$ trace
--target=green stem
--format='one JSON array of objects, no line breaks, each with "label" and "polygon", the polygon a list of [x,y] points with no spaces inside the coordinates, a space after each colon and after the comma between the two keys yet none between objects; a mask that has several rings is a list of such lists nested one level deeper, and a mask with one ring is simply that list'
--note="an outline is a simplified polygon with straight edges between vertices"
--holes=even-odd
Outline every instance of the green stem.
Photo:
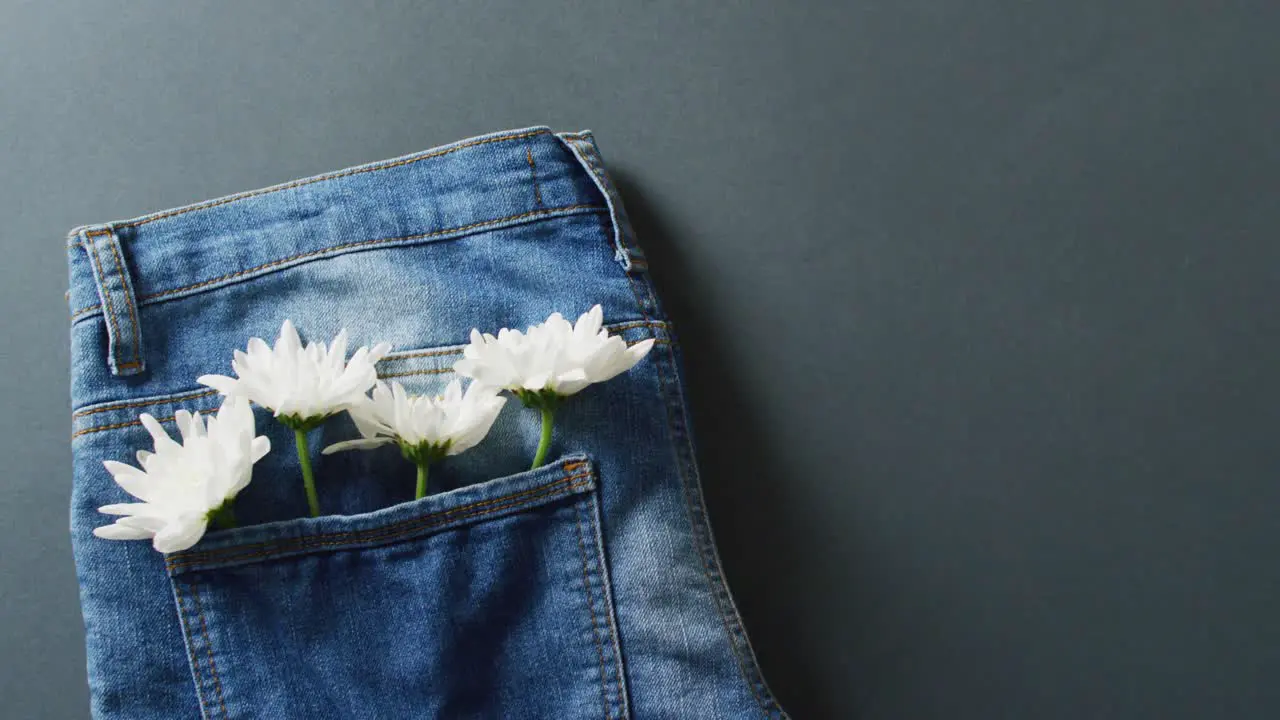
[{"label": "green stem", "polygon": [[554,411],[550,407],[542,406],[541,411],[542,426],[540,442],[530,469],[535,469],[542,465],[545,460],[551,442]]},{"label": "green stem", "polygon": [[237,527],[237,523],[232,504],[232,500],[228,499],[223,505],[214,512],[214,519],[219,527],[223,529],[229,529]]},{"label": "green stem", "polygon": [[315,479],[309,455],[306,433],[303,429],[295,429],[295,438],[297,451],[299,458],[310,512],[312,517],[318,517],[320,513],[318,497],[315,485]]},{"label": "green stem", "polygon": [[415,498],[418,499],[425,497],[427,485],[429,463],[425,462],[417,463],[417,481]]}]

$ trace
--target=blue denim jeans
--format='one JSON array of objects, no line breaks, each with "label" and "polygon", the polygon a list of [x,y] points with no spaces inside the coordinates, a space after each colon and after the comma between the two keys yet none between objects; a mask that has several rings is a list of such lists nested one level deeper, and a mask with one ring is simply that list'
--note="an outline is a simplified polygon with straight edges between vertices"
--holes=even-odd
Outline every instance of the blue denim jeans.
[{"label": "blue denim jeans", "polygon": [[[425,152],[137,218],[76,229],[69,238],[74,470],[71,525],[86,631],[93,715],[100,718],[784,718],[765,684],[721,574],[700,492],[676,342],[651,286],[645,262],[591,135],[534,128],[479,137]],[[253,335],[271,340],[286,317],[309,339],[327,340],[346,327],[355,346],[388,341],[395,350],[378,364],[379,374],[421,394],[443,389],[471,329],[523,328],[558,311],[571,318],[600,302],[610,331],[631,342],[655,338],[655,350],[630,372],[572,397],[558,412],[549,463],[527,471],[539,434],[538,415],[510,402],[481,446],[432,467],[432,494],[414,501],[415,469],[393,448],[321,456],[319,448],[357,435],[348,418],[335,419],[310,435],[322,515],[309,518],[291,433],[259,408],[258,429],[273,446],[236,502],[239,528],[209,531],[192,549],[163,556],[144,541],[106,541],[91,532],[111,520],[96,508],[130,499],[103,468],[103,459],[131,462],[135,450],[152,445],[137,415],[147,411],[170,427],[177,409],[213,411],[220,399],[194,378],[228,371],[232,351]]]}]

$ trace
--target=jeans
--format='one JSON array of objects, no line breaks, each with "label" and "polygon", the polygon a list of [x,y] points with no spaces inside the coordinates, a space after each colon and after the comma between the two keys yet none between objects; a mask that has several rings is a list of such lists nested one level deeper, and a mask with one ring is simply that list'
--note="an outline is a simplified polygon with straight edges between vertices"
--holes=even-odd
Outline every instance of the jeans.
[{"label": "jeans", "polygon": [[[479,137],[432,150],[125,221],[81,227],[69,237],[74,473],[71,526],[85,624],[93,715],[100,718],[785,718],[765,684],[720,571],[700,490],[676,341],[651,286],[646,264],[591,135],[534,128]],[[629,342],[655,338],[655,349],[630,372],[571,397],[558,412],[548,464],[527,470],[540,430],[538,415],[509,402],[485,442],[432,468],[430,495],[414,501],[415,469],[393,448],[321,455],[320,448],[357,435],[348,417],[334,419],[309,435],[322,513],[309,518],[292,434],[263,409],[255,409],[258,429],[273,446],[236,502],[239,527],[210,531],[191,549],[164,555],[144,541],[107,541],[91,533],[111,520],[96,508],[131,500],[102,467],[152,445],[137,416],[147,411],[170,428],[176,410],[216,410],[220,397],[194,380],[204,373],[228,373],[232,351],[254,336],[272,340],[286,317],[309,339],[327,340],[346,327],[353,346],[389,341],[394,351],[377,365],[379,375],[420,394],[441,391],[471,329],[525,328],[558,311],[571,319],[599,302],[609,330]]]}]

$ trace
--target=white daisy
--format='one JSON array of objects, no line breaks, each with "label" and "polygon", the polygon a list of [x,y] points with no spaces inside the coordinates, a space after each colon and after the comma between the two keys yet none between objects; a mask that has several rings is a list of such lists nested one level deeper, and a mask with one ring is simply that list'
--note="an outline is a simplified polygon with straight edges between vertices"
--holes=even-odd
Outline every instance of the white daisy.
[{"label": "white daisy", "polygon": [[329,417],[364,401],[367,393],[377,380],[375,363],[391,350],[387,343],[377,344],[372,350],[362,346],[347,360],[347,332],[343,328],[330,344],[311,342],[304,346],[291,320],[285,319],[274,348],[255,336],[249,340],[247,352],[236,350],[232,364],[236,378],[219,375],[205,375],[196,379],[198,383],[211,387],[228,396],[242,397],[272,410],[281,422],[294,431],[297,451],[310,513],[314,517],[319,515],[320,508],[305,434]]},{"label": "white daisy", "polygon": [[572,325],[558,313],[553,313],[544,323],[530,327],[523,333],[517,330],[503,329],[495,336],[473,329],[462,359],[453,366],[456,372],[488,385],[512,391],[528,405],[541,406],[574,394],[592,384],[610,379],[628,370],[644,358],[654,345],[654,339],[648,339],[629,347],[619,336],[610,336],[603,326],[602,308],[597,304]]},{"label": "white daisy", "polygon": [[108,460],[103,463],[120,487],[143,502],[111,504],[98,508],[103,513],[122,516],[113,524],[93,529],[97,537],[115,540],[152,539],[155,550],[168,553],[187,549],[200,540],[213,516],[229,517],[231,501],[250,481],[253,464],[270,450],[268,437],[255,435],[254,417],[248,402],[238,398],[227,398],[215,416],[206,418],[180,409],[174,419],[183,442],[175,442],[151,415],[143,414],[139,418],[154,440],[154,452],[137,451],[138,467]]},{"label": "white daisy", "polygon": [[336,443],[324,449],[324,454],[353,449],[367,449],[394,442],[400,446],[403,455],[420,467],[418,498],[425,494],[426,466],[446,456],[458,454],[473,447],[486,436],[507,399],[496,394],[497,390],[472,381],[464,394],[459,380],[454,379],[441,395],[411,395],[397,381],[389,385],[380,381],[375,385],[372,396],[349,410],[363,438]]},{"label": "white daisy", "polygon": [[232,366],[237,378],[220,375],[203,375],[196,382],[213,388],[226,395],[243,397],[272,410],[280,420],[293,429],[310,429],[326,418],[359,403],[376,381],[375,363],[391,350],[387,343],[378,344],[371,350],[366,347],[358,348],[350,359],[346,359],[347,333],[343,328],[327,347],[324,343],[314,342],[303,345],[291,321],[286,318],[274,347],[270,347],[260,338],[251,338],[246,351],[235,350]]},{"label": "white daisy", "polygon": [[620,337],[610,335],[603,327],[602,307],[597,304],[572,325],[558,313],[554,313],[543,323],[529,327],[525,333],[504,328],[495,336],[473,329],[463,358],[454,365],[454,371],[486,385],[512,391],[527,407],[540,409],[542,422],[540,441],[531,468],[540,467],[551,443],[553,416],[561,401],[592,384],[608,380],[630,369],[648,354],[656,341],[650,338],[629,347]]}]

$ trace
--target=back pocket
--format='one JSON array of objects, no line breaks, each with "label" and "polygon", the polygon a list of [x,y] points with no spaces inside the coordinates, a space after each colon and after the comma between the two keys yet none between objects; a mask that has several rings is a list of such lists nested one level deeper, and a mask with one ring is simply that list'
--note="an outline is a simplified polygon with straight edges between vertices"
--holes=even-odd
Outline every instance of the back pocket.
[{"label": "back pocket", "polygon": [[623,671],[600,532],[595,471],[586,456],[572,456],[541,468],[360,515],[297,519],[210,533],[192,549],[166,556],[194,679],[205,718],[627,718]]}]

